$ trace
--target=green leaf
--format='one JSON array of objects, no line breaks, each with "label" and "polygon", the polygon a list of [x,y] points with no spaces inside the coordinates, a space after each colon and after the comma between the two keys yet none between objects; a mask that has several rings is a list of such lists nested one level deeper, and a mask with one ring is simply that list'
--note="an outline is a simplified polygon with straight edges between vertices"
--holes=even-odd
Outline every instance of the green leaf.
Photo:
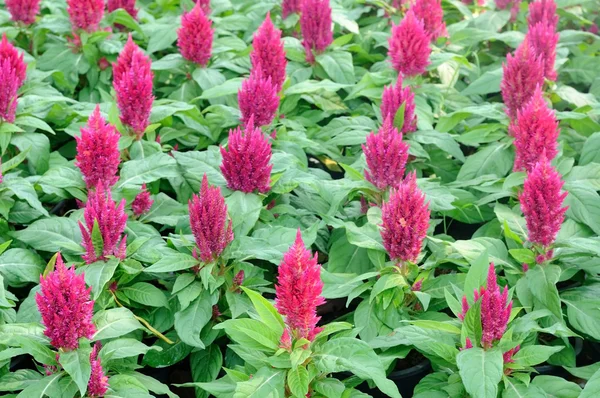
[{"label": "green leaf", "polygon": [[556,284],[559,280],[561,272],[560,267],[554,264],[544,265],[538,265],[531,268],[526,275],[530,290],[533,295],[543,306],[554,314],[558,320],[562,320],[562,314],[560,300]]},{"label": "green leaf", "polygon": [[274,332],[279,335],[283,334],[284,324],[283,319],[271,303],[268,301],[258,293],[242,286],[242,290],[247,294],[251,301],[262,322]]},{"label": "green leaf", "polygon": [[582,148],[579,162],[579,166],[583,166],[593,162],[596,163],[600,163],[600,132],[597,132],[588,137]]},{"label": "green leaf", "polygon": [[236,237],[246,236],[255,225],[259,217],[261,209],[263,208],[262,199],[260,196],[252,193],[246,193],[239,191],[234,191],[233,194],[226,198],[226,202],[229,214],[232,220],[234,235]]},{"label": "green leaf", "polygon": [[457,356],[456,360],[461,378],[468,393],[474,398],[496,398],[498,393],[498,385],[502,379],[503,371],[503,361],[502,352],[498,349],[484,350],[478,347],[462,350]]},{"label": "green leaf", "polygon": [[190,255],[182,253],[177,253],[164,256],[160,260],[144,270],[144,272],[153,273],[160,273],[173,272],[181,270],[188,270],[195,266],[199,264],[199,262],[197,259]]},{"label": "green leaf", "polygon": [[101,257],[103,255],[104,249],[104,244],[102,234],[97,219],[94,219],[94,222],[91,235],[92,242],[94,250],[95,253],[97,257]]},{"label": "green leaf", "polygon": [[202,99],[213,99],[221,97],[227,95],[232,95],[237,93],[241,86],[244,79],[240,77],[236,78],[233,78],[226,81],[219,85],[213,87],[204,91],[200,97]]},{"label": "green leaf", "polygon": [[380,359],[370,346],[366,342],[354,338],[344,337],[340,337],[326,342],[313,353],[313,357],[315,364],[319,370],[329,373],[348,371],[363,379],[373,380],[379,389],[384,393],[390,397],[401,397],[395,384],[386,378],[385,370]]},{"label": "green leaf", "polygon": [[119,264],[120,260],[117,258],[112,258],[107,261],[99,261],[82,267],[85,278],[86,284],[92,287],[93,297],[94,301],[98,298],[104,289],[105,285],[111,280]]},{"label": "green leaf", "polygon": [[365,224],[361,227],[357,227],[353,222],[345,222],[344,225],[346,229],[346,235],[349,242],[350,243],[356,246],[381,251],[385,251],[385,248],[383,247],[382,240],[378,227],[370,223]]},{"label": "green leaf", "polygon": [[214,329],[224,329],[233,341],[249,349],[253,349],[261,351],[273,353],[279,349],[279,343],[281,334],[277,334],[269,328],[265,328],[263,322],[253,319],[239,318],[241,319],[232,319],[216,325]]},{"label": "green leaf", "polygon": [[589,226],[596,234],[600,234],[600,197],[594,188],[586,184],[566,182],[563,189],[568,192],[564,205],[568,206],[567,217],[571,218],[576,221],[583,223]]},{"label": "green leaf", "polygon": [[135,330],[143,328],[132,312],[126,308],[113,308],[115,309],[102,310],[96,313],[93,318],[94,323],[96,326],[96,332],[92,339],[96,341],[119,337]]},{"label": "green leaf", "polygon": [[486,249],[481,254],[476,260],[472,262],[468,272],[466,278],[464,286],[464,293],[470,300],[468,301],[472,302],[474,289],[480,290],[478,289],[486,284],[488,270],[490,265],[488,257],[488,253]]},{"label": "green leaf", "polygon": [[396,272],[392,274],[387,274],[380,277],[374,285],[368,302],[372,302],[378,295],[387,290],[401,286],[408,286],[406,281],[404,277]]},{"label": "green leaf", "polygon": [[79,244],[82,240],[80,229],[76,221],[70,218],[58,217],[43,219],[34,222],[25,229],[20,231],[10,232],[11,236],[27,244],[36,250],[54,253],[60,251],[72,253],[75,247],[79,247],[81,251],[73,254],[79,254],[84,251]]},{"label": "green leaf", "polygon": [[44,260],[36,253],[30,250],[18,248],[14,248],[6,251],[0,256],[0,272],[4,277],[9,286],[17,286],[29,282],[39,283],[39,278],[46,264]]},{"label": "green leaf", "polygon": [[165,307],[168,303],[164,293],[152,284],[144,282],[138,282],[131,286],[126,287],[120,290],[131,300],[152,307]]},{"label": "green leaf", "polygon": [[500,83],[502,78],[503,72],[502,68],[499,68],[485,72],[474,81],[465,89],[463,90],[461,94],[466,95],[483,95],[487,94],[500,92]]},{"label": "green leaf", "polygon": [[518,365],[525,367],[529,366],[533,366],[544,362],[550,358],[553,354],[562,350],[565,346],[555,346],[533,345],[529,345],[521,348],[513,358]]},{"label": "green leaf", "polygon": [[117,188],[121,188],[129,186],[134,186],[138,187],[144,183],[150,183],[162,178],[171,178],[179,176],[176,160],[164,153],[159,152],[142,159],[132,160],[124,163],[120,173],[120,179],[117,184]]},{"label": "green leaf", "polygon": [[45,377],[40,380],[30,384],[22,391],[17,395],[17,398],[43,398],[47,396],[53,397],[55,396],[59,396],[63,393],[59,387],[59,380],[66,374],[63,372],[58,372],[56,373]]},{"label": "green leaf", "polygon": [[444,132],[440,132],[432,130],[420,130],[408,135],[409,138],[422,144],[431,144],[436,146],[445,152],[451,155],[462,162],[465,162],[465,157],[460,147],[460,146],[450,134]]},{"label": "green leaf", "polygon": [[267,366],[259,369],[253,377],[247,381],[237,383],[233,397],[234,398],[284,398],[285,396],[284,386],[285,378],[285,371],[278,369],[269,369]]},{"label": "green leaf", "polygon": [[404,126],[406,102],[402,102],[401,106],[399,107],[394,116],[393,121],[393,125],[398,131],[402,131],[403,126]]},{"label": "green leaf", "polygon": [[[193,352],[190,357],[190,364],[192,376],[194,382],[211,382],[217,378],[221,369],[223,357],[218,345],[209,345],[205,350]],[[203,390],[196,388],[196,398],[208,398],[208,394]]]},{"label": "green leaf", "polygon": [[308,372],[305,367],[299,366],[295,369],[290,369],[287,374],[287,384],[290,390],[294,396],[300,397],[304,397],[307,395],[309,387],[309,376]]},{"label": "green leaf", "polygon": [[175,313],[174,322],[175,329],[182,341],[189,345],[203,349],[205,345],[200,338],[200,333],[203,327],[209,322],[212,317],[212,306],[217,303],[215,299],[208,290],[204,290],[199,297],[195,299],[192,303],[182,311]]},{"label": "green leaf", "polygon": [[103,346],[99,353],[99,357],[104,361],[115,360],[137,356],[141,354],[145,354],[151,350],[161,350],[161,348],[157,346],[152,346],[150,347],[135,339],[131,338],[122,338],[110,341]]},{"label": "green leaf", "polygon": [[85,396],[86,391],[91,372],[90,357],[92,349],[89,344],[80,344],[78,349],[71,351],[60,353],[59,361],[64,370],[68,373],[78,386],[82,396]]},{"label": "green leaf", "polygon": [[600,370],[598,370],[591,378],[586,384],[579,398],[594,398],[600,396]]},{"label": "green leaf", "polygon": [[317,55],[315,59],[318,64],[322,66],[325,71],[332,81],[343,84],[354,84],[356,80],[354,70],[352,56],[349,52],[341,51],[336,51],[334,52],[329,52]]},{"label": "green leaf", "polygon": [[513,166],[514,158],[514,154],[510,148],[506,144],[494,143],[482,149],[475,154],[468,157],[458,173],[457,181],[466,181],[481,176],[490,174],[500,178],[506,176]]},{"label": "green leaf", "polygon": [[535,264],[535,254],[529,249],[510,249],[509,252],[513,258],[519,262],[520,263]]}]

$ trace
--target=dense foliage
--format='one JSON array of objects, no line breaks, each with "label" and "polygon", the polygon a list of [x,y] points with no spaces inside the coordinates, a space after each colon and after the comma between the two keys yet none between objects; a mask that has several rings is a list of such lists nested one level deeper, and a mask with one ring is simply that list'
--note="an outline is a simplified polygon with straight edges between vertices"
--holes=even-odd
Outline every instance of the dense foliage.
[{"label": "dense foliage", "polygon": [[0,392],[12,397],[301,397],[354,398],[374,396],[434,398],[599,397],[600,393],[600,49],[599,0],[462,0],[107,0],[3,0],[0,15]]}]

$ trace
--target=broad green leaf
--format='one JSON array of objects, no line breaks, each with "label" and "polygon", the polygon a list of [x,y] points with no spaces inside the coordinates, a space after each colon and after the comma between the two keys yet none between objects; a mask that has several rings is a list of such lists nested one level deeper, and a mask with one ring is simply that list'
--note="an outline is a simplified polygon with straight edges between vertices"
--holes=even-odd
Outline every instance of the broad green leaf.
[{"label": "broad green leaf", "polygon": [[137,329],[141,329],[142,326],[131,311],[126,308],[112,308],[114,309],[102,310],[94,315],[93,320],[96,326],[96,332],[92,339],[96,341],[119,337]]},{"label": "broad green leaf", "polygon": [[138,187],[144,183],[149,183],[162,178],[169,178],[179,176],[176,160],[164,153],[157,153],[145,158],[125,162],[120,172],[120,179],[116,186],[119,188],[130,186],[134,186]]},{"label": "broad green leaf", "polygon": [[284,323],[282,318],[273,305],[258,293],[242,286],[242,289],[248,296],[252,302],[255,309],[263,323],[277,334],[281,335],[283,333]]},{"label": "broad green leaf", "polygon": [[585,386],[579,398],[594,398],[600,396],[600,370],[598,370],[588,381]]},{"label": "broad green leaf", "polygon": [[0,272],[4,277],[9,286],[20,285],[29,282],[39,283],[39,278],[46,264],[42,258],[36,253],[30,250],[18,248],[14,248],[6,251],[0,256]]},{"label": "broad green leaf", "polygon": [[183,342],[194,347],[204,349],[205,345],[200,338],[200,333],[203,327],[209,322],[212,317],[212,307],[216,302],[215,298],[205,289],[199,297],[194,300],[189,306],[182,311],[175,313],[175,319],[174,323],[175,329]]},{"label": "broad green leaf", "polygon": [[232,220],[234,235],[236,237],[246,236],[255,225],[257,221],[263,206],[261,197],[253,193],[246,193],[239,191],[234,191],[233,194],[226,198],[226,201],[228,213]]},{"label": "broad green leaf", "polygon": [[457,356],[456,360],[461,378],[468,393],[474,398],[496,398],[498,393],[498,385],[502,379],[503,371],[503,361],[502,352],[498,349],[484,350],[478,347],[462,350]]},{"label": "broad green leaf", "polygon": [[295,369],[290,369],[287,374],[287,384],[291,391],[294,396],[303,397],[307,395],[309,387],[309,376],[308,372],[305,367],[299,366]]},{"label": "broad green leaf", "polygon": [[173,272],[181,270],[188,270],[195,266],[196,266],[200,263],[197,259],[190,255],[182,253],[173,254],[164,256],[160,260],[144,270],[144,272],[155,273],[160,273]]},{"label": "broad green leaf", "polygon": [[[190,364],[192,375],[194,382],[210,382],[216,379],[220,372],[223,360],[223,356],[218,345],[213,344],[209,346],[204,350],[193,352],[190,357]],[[208,393],[196,387],[196,398],[208,398]]]},{"label": "broad green leaf", "polygon": [[168,305],[167,299],[162,291],[152,284],[144,282],[139,282],[121,289],[122,292],[131,300],[152,307],[164,307]]},{"label": "broad green leaf", "polygon": [[110,341],[103,346],[99,353],[99,357],[102,361],[115,360],[146,354],[149,350],[161,350],[161,348],[157,346],[148,346],[138,340],[131,338],[121,338],[119,339]]},{"label": "broad green leaf", "polygon": [[[53,253],[61,251],[66,252],[71,252],[77,247],[83,250],[80,245],[82,239],[80,230],[76,221],[69,218],[59,217],[52,217],[54,218],[42,219],[34,222],[25,229],[10,233],[13,237],[29,245],[35,249],[40,251],[44,251]],[[80,252],[75,253],[80,255]]]},{"label": "broad green leaf", "polygon": [[285,396],[284,386],[285,382],[285,371],[280,369],[270,369],[267,367],[263,367],[256,372],[250,380],[238,383],[237,384],[232,398],[284,398]]},{"label": "broad green leaf", "polygon": [[80,344],[79,348],[75,350],[60,353],[59,361],[64,370],[68,373],[78,386],[82,396],[84,396],[86,391],[91,372],[90,357],[92,349],[89,344]]},{"label": "broad green leaf", "polygon": [[85,278],[86,284],[92,287],[93,299],[96,300],[102,292],[105,286],[112,278],[119,264],[120,260],[117,258],[112,258],[107,261],[97,261],[82,268]]}]

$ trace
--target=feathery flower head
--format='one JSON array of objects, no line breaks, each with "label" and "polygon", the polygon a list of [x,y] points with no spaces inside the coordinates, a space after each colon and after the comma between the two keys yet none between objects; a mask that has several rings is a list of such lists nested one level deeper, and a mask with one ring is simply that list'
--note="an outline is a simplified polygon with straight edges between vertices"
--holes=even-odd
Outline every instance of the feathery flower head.
[{"label": "feathery flower head", "polygon": [[399,25],[392,25],[392,29],[391,36],[389,40],[389,49],[388,54],[391,60],[394,69],[406,76],[413,76],[423,74],[429,64],[429,58],[431,51],[429,34],[427,32],[422,21],[416,17],[414,12],[411,8],[406,14]]},{"label": "feathery flower head", "polygon": [[401,131],[404,134],[415,131],[417,121],[415,113],[415,109],[414,94],[409,86],[402,88],[403,80],[401,75],[399,75],[395,86],[392,85],[384,87],[382,97],[382,101],[380,109],[383,120],[389,117],[393,120],[398,110],[404,102],[405,105],[404,114],[404,122]]},{"label": "feathery flower head", "polygon": [[233,280],[233,284],[236,288],[240,286],[242,286],[244,280],[245,274],[244,270],[240,270],[234,277]]},{"label": "feathery flower head", "polygon": [[329,0],[302,0],[300,7],[301,7],[300,23],[303,39],[302,43],[305,49],[307,62],[312,64],[315,62],[314,51],[318,54],[323,52],[333,41],[332,23],[332,12]]},{"label": "feathery flower head", "polygon": [[67,351],[77,349],[79,345],[79,339],[83,337],[90,339],[95,332],[95,327],[92,321],[94,301],[90,299],[91,288],[86,287],[83,274],[77,275],[73,267],[66,267],[60,254],[57,254],[55,269],[45,277],[40,276],[40,290],[35,297],[36,303],[42,318],[42,322],[45,327],[44,334],[50,339],[53,346]]},{"label": "feathery flower head", "polygon": [[135,6],[136,0],[107,0],[107,7],[109,12],[112,12],[118,9],[124,9],[132,18],[137,19],[137,15],[138,11]]},{"label": "feathery flower head", "polygon": [[210,6],[210,0],[194,0],[196,4],[199,4],[205,15],[209,15],[211,11]]},{"label": "feathery flower head", "polygon": [[248,193],[256,191],[263,193],[269,192],[270,186],[270,176],[272,167],[269,163],[272,155],[271,148],[271,144],[259,128],[254,127],[253,117],[251,117],[243,132],[239,126],[234,130],[229,130],[228,148],[226,150],[221,146],[222,162],[220,168],[227,182],[228,187],[233,190],[237,190]]},{"label": "feathery flower head", "polygon": [[23,59],[23,53],[19,54],[17,50],[8,40],[5,33],[4,33],[0,42],[0,80],[1,84],[0,95],[0,121],[6,121],[10,123],[14,122],[18,99],[18,91],[26,78],[26,65]]},{"label": "feathery flower head", "polygon": [[241,118],[243,124],[247,125],[252,117],[254,120],[254,124],[259,127],[269,125],[273,121],[279,105],[278,87],[272,82],[271,77],[264,76],[262,66],[257,65],[248,79],[244,80],[238,94],[238,103],[242,117]]},{"label": "feathery flower head", "polygon": [[90,378],[88,384],[88,388],[87,393],[90,398],[99,398],[104,397],[108,389],[108,378],[105,374],[101,364],[100,359],[98,359],[98,354],[101,347],[101,343],[96,342],[93,347],[90,357],[91,373]]},{"label": "feathery flower head", "polygon": [[[508,290],[506,285],[501,293],[497,282],[494,265],[492,262],[488,269],[487,286],[474,291],[474,301],[481,300],[482,347],[487,349],[492,347],[493,342],[501,339],[506,329],[512,308],[512,301],[508,303]],[[457,316],[463,321],[469,308],[469,305],[466,296],[463,296],[462,303],[462,313]]]},{"label": "feathery flower head", "polygon": [[416,184],[416,174],[412,171],[397,188],[392,190],[388,201],[382,205],[382,226],[381,235],[383,239],[383,244],[392,260],[399,262],[414,262],[419,255],[429,225],[430,213],[425,197]]},{"label": "feathery flower head", "polygon": [[77,144],[76,166],[80,169],[88,189],[91,189],[102,183],[104,187],[110,187],[116,183],[118,179],[117,173],[120,162],[120,154],[118,146],[120,135],[113,126],[106,122],[101,115],[98,104],[89,118],[86,126],[81,128],[81,137],[75,137]]},{"label": "feathery flower head", "polygon": [[519,344],[518,346],[507,351],[503,353],[503,360],[504,364],[513,363],[514,363],[514,361],[513,356],[519,352],[520,348]]},{"label": "feathery flower head", "polygon": [[282,16],[285,20],[290,14],[295,13],[300,13],[302,2],[304,0],[283,0],[282,5]]},{"label": "feathery flower head", "polygon": [[550,26],[552,30],[556,30],[558,24],[559,18],[556,12],[557,7],[554,0],[536,0],[529,4],[529,15],[527,19],[528,21],[529,28],[533,27],[537,23],[541,22]]},{"label": "feathery flower head", "polygon": [[434,41],[443,36],[447,36],[446,23],[445,25],[441,0],[414,0],[413,4],[410,8],[418,19],[422,20],[426,31],[428,32],[432,41]]},{"label": "feathery flower head", "polygon": [[145,182],[141,188],[140,192],[134,199],[132,203],[132,210],[135,216],[139,217],[149,211],[154,201],[150,198],[150,193],[147,189]]},{"label": "feathery flower head", "polygon": [[561,192],[563,182],[560,175],[551,165],[545,154],[543,152],[539,160],[525,179],[523,192],[520,194],[519,199],[526,221],[528,233],[528,240],[534,244],[540,245],[547,250],[550,245],[554,242],[562,224],[567,207],[562,207],[563,202],[567,195],[567,192]]},{"label": "feathery flower head", "polygon": [[503,10],[508,9],[510,5],[510,10],[511,16],[510,21],[513,22],[515,21],[517,16],[519,12],[521,0],[495,0],[496,6],[498,9]]},{"label": "feathery flower head", "polygon": [[544,99],[541,87],[537,86],[533,95],[529,102],[522,108],[518,111],[516,120],[511,120],[509,131],[515,138],[514,145],[515,143],[516,154],[514,166],[515,171],[525,171],[530,172],[538,161],[544,151],[548,159],[553,159],[557,153],[557,140],[559,133],[558,122],[552,109],[548,107]]},{"label": "feathery flower head", "polygon": [[145,130],[149,124],[150,115],[154,98],[152,93],[153,83],[153,73],[151,70],[151,61],[134,42],[130,34],[127,42],[124,48],[113,67],[113,84],[116,94],[117,104],[120,111],[120,118],[121,122],[132,130],[138,140],[142,138]]},{"label": "feathery flower head", "polygon": [[383,125],[379,130],[378,134],[372,133],[366,138],[366,145],[362,146],[368,168],[365,172],[365,178],[382,191],[389,187],[397,188],[402,182],[404,175],[409,149],[408,145],[402,141],[403,136],[392,124],[392,119],[388,116],[385,120]]},{"label": "feathery flower head", "polygon": [[227,206],[221,192],[220,188],[209,185],[206,174],[204,174],[199,196],[194,194],[189,203],[190,224],[196,243],[200,252],[200,258],[203,262],[208,263],[218,258],[226,247],[234,239],[231,220],[228,219]]},{"label": "feathery flower head", "polygon": [[11,19],[16,22],[21,22],[28,25],[34,23],[37,15],[39,11],[39,6],[40,0],[6,0],[5,2],[9,12],[11,15]]},{"label": "feathery flower head", "polygon": [[[84,211],[85,226],[80,221],[79,224],[83,239],[82,244],[87,252],[82,256],[87,264],[102,260],[106,261],[107,257],[111,255],[124,260],[126,253],[126,237],[122,237],[128,217],[124,211],[125,203],[124,198],[121,202],[118,207],[112,199],[111,192],[101,183],[97,185],[96,190],[88,192],[88,200],[85,206]],[[97,243],[93,237],[95,223],[97,223],[100,234],[102,238],[102,248],[96,247]]]},{"label": "feathery flower head", "polygon": [[177,32],[178,38],[178,44],[181,54],[184,58],[197,64],[202,67],[206,66],[211,56],[213,37],[212,21],[207,16],[203,9],[202,1],[199,1],[192,10],[183,14],[181,20],[181,26]]},{"label": "feathery flower head", "polygon": [[278,269],[278,282],[276,286],[276,295],[275,306],[280,314],[286,316],[286,324],[296,339],[307,338],[310,342],[321,329],[316,327],[319,318],[317,314],[317,307],[325,303],[322,293],[323,283],[320,278],[321,268],[317,261],[317,254],[312,256],[310,250],[306,249],[299,229],[295,243],[284,255],[283,259]]},{"label": "feathery flower head", "polygon": [[105,5],[103,0],[67,0],[67,9],[73,29],[74,30],[83,30],[87,32],[96,32],[99,28],[99,24],[102,19]]},{"label": "feathery flower head", "polygon": [[543,86],[544,82],[543,70],[544,72],[543,61],[540,57],[536,56],[534,51],[526,37],[525,39],[517,49],[514,56],[508,53],[506,61],[503,65],[503,77],[501,83],[501,90],[504,103],[506,107],[506,112],[509,118],[513,119],[517,117],[517,113],[531,98],[537,86]]},{"label": "feathery flower head", "polygon": [[292,348],[292,338],[288,328],[286,327],[283,332],[281,337],[279,347],[286,350],[291,352]]},{"label": "feathery flower head", "polygon": [[527,34],[527,38],[535,53],[535,54],[542,59],[544,75],[546,79],[554,81],[557,77],[556,71],[554,69],[554,65],[556,57],[556,48],[559,37],[558,33],[548,24],[541,22],[529,27]]},{"label": "feathery flower head", "polygon": [[285,52],[281,38],[281,31],[274,26],[271,20],[269,11],[265,20],[254,35],[253,44],[253,50],[250,55],[252,65],[253,69],[261,69],[264,77],[269,77],[279,93],[285,80],[287,60],[285,56]]}]

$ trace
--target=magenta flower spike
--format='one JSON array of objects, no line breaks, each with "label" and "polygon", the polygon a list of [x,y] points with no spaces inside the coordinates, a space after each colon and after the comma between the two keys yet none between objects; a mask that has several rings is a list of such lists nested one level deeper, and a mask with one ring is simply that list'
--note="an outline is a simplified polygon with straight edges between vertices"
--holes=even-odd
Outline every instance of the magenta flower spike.
[{"label": "magenta flower spike", "polygon": [[262,67],[258,65],[252,72],[249,78],[242,82],[242,86],[238,92],[238,102],[241,114],[241,120],[244,125],[248,124],[252,117],[255,125],[259,127],[270,125],[275,117],[279,104],[278,88],[271,80],[271,78],[264,76]]},{"label": "magenta flower spike", "polygon": [[120,119],[122,123],[130,129],[138,140],[142,138],[148,125],[154,97],[152,93],[153,85],[153,73],[151,70],[151,61],[133,41],[131,35],[129,35],[128,41],[113,67],[113,84],[116,94],[117,104],[120,111]]},{"label": "magenta flower spike", "polygon": [[149,211],[154,201],[150,198],[150,193],[147,189],[146,184],[143,184],[140,192],[134,199],[132,203],[132,210],[135,216],[139,217]]},{"label": "magenta flower spike", "polygon": [[20,22],[27,25],[34,23],[37,15],[39,11],[40,0],[5,0],[6,6],[8,10],[11,15],[11,20],[16,22]]},{"label": "magenta flower spike", "polygon": [[556,12],[557,8],[556,3],[552,0],[536,0],[529,4],[529,11],[528,22],[529,28],[533,27],[538,23],[543,23],[550,26],[552,30],[556,31],[559,19],[559,18]]},{"label": "magenta flower spike", "polygon": [[331,9],[329,0],[301,0],[301,8],[300,23],[303,40],[302,43],[305,49],[307,62],[311,64],[315,62],[314,53],[318,54],[323,53],[328,46],[332,43],[333,39]]},{"label": "magenta flower spike", "polygon": [[422,20],[425,29],[430,37],[431,41],[434,41],[441,37],[447,36],[446,23],[445,25],[441,0],[415,0],[413,4],[410,8],[418,19]]},{"label": "magenta flower spike", "polygon": [[425,73],[426,68],[429,64],[429,58],[431,51],[429,34],[428,34],[422,21],[415,16],[414,11],[409,10],[401,21],[399,25],[392,25],[392,29],[391,36],[389,40],[389,49],[388,54],[391,60],[394,69],[406,76],[415,76]]},{"label": "magenta flower spike", "polygon": [[380,108],[383,121],[389,117],[393,120],[399,108],[404,104],[405,104],[403,125],[401,131],[404,134],[412,132],[416,130],[417,119],[415,113],[415,109],[414,94],[409,86],[402,88],[403,80],[401,75],[399,75],[396,84],[384,87],[381,106]]},{"label": "magenta flower spike", "polygon": [[543,153],[551,160],[557,155],[557,141],[559,134],[558,122],[552,109],[548,107],[545,100],[540,86],[537,86],[533,96],[529,102],[519,111],[516,120],[512,120],[509,129],[510,133],[516,138],[514,142],[516,153],[514,167],[514,171],[524,171],[531,172]]},{"label": "magenta flower spike", "polygon": [[5,121],[10,123],[14,123],[18,99],[18,90],[22,85],[26,78],[26,70],[27,66],[23,59],[23,54],[18,52],[17,50],[8,40],[5,33],[4,33],[0,42],[0,111],[0,121]]},{"label": "magenta flower spike", "polygon": [[208,16],[209,15],[211,11],[210,6],[210,0],[194,0],[197,5],[198,3],[206,16]]},{"label": "magenta flower spike", "polygon": [[295,13],[299,14],[301,9],[302,1],[304,0],[283,0],[282,5],[282,16],[285,20],[290,14]]},{"label": "magenta flower spike", "polygon": [[529,28],[527,35],[528,40],[536,55],[540,57],[542,61],[545,78],[552,81],[556,81],[557,75],[554,66],[556,58],[556,48],[559,37],[558,33],[549,25],[542,22],[540,22]]},{"label": "magenta flower spike", "polygon": [[488,271],[487,286],[481,295],[481,311],[482,333],[482,346],[485,348],[491,348],[494,341],[500,340],[506,329],[512,308],[512,301],[508,303],[508,288],[505,286],[501,294],[500,289],[497,283],[494,265],[495,264],[491,263]]},{"label": "magenta flower spike", "polygon": [[135,5],[137,0],[107,0],[107,8],[110,13],[118,9],[124,9],[132,18],[137,19],[137,15],[138,11]]},{"label": "magenta flower spike", "polygon": [[270,191],[270,177],[272,166],[270,163],[271,155],[271,145],[268,140],[259,128],[255,128],[252,117],[243,132],[240,126],[234,130],[230,130],[227,150],[221,146],[222,162],[220,169],[227,181],[227,186],[233,190],[237,190],[248,193],[256,191],[263,193]]},{"label": "magenta flower spike", "polygon": [[118,179],[117,173],[120,162],[120,153],[118,145],[120,135],[113,126],[107,123],[101,115],[98,104],[91,115],[86,126],[81,128],[81,137],[75,137],[77,144],[76,166],[80,169],[88,189],[92,189],[101,183],[108,188],[114,185]]},{"label": "magenta flower spike", "polygon": [[276,87],[278,93],[281,89],[286,77],[286,70],[287,62],[286,55],[281,38],[281,31],[274,26],[271,20],[269,11],[263,23],[255,34],[253,41],[253,50],[250,55],[250,57],[253,69],[261,69],[263,77],[270,78],[272,82]]},{"label": "magenta flower spike", "polygon": [[40,276],[40,290],[35,297],[37,306],[42,318],[42,323],[45,327],[44,334],[48,337],[55,348],[67,351],[79,348],[79,339],[83,337],[91,339],[96,330],[92,321],[94,301],[90,299],[91,288],[86,287],[83,274],[77,275],[73,267],[66,267],[60,254],[56,258],[55,269],[45,277]]},{"label": "magenta flower spike", "polygon": [[99,25],[104,13],[104,6],[105,8],[104,0],[67,0],[67,9],[74,32],[77,30],[82,30],[90,33],[99,30]]},{"label": "magenta flower spike", "polygon": [[383,244],[391,259],[399,263],[410,262],[415,262],[419,255],[429,226],[430,212],[423,193],[418,188],[416,182],[416,174],[412,171],[397,188],[392,190],[388,201],[382,205],[382,228],[381,233]]},{"label": "magenta flower spike", "polygon": [[541,58],[536,56],[526,37],[525,39],[517,49],[514,56],[508,53],[506,61],[503,65],[503,77],[501,83],[501,89],[502,95],[506,108],[506,112],[510,119],[516,118],[519,110],[531,99],[536,88],[544,85],[543,66],[543,62]]},{"label": "magenta flower spike", "polygon": [[208,263],[217,259],[234,237],[232,230],[232,222],[228,219],[227,206],[221,192],[220,188],[209,185],[206,174],[204,174],[200,191],[199,196],[194,195],[189,202],[190,225],[195,239],[196,244],[200,252],[200,258],[203,262]]},{"label": "magenta flower spike", "polygon": [[[275,306],[279,313],[286,317],[285,322],[292,334],[297,339],[304,338],[312,342],[321,329],[316,326],[320,318],[317,314],[317,307],[325,303],[322,293],[323,283],[320,277],[321,267],[317,262],[317,253],[313,257],[310,250],[306,249],[299,229],[295,242],[285,254],[278,270],[278,278],[276,287],[276,295]],[[285,335],[282,338],[282,344],[285,344]]]},{"label": "magenta flower spike", "polygon": [[408,145],[402,141],[402,135],[392,124],[391,118],[388,117],[377,134],[372,133],[367,137],[366,144],[362,146],[368,168],[365,172],[365,178],[380,190],[383,191],[389,187],[397,188],[403,181],[406,163],[408,158]]},{"label": "magenta flower spike", "polygon": [[528,233],[528,239],[531,243],[542,246],[543,249],[547,251],[556,238],[562,224],[567,207],[562,207],[563,202],[567,195],[567,192],[561,192],[563,182],[560,175],[551,165],[545,154],[542,154],[539,160],[525,179],[523,192],[520,194],[519,199],[526,221]]},{"label": "magenta flower spike", "polygon": [[213,39],[213,33],[212,22],[203,10],[203,6],[200,0],[192,10],[183,14],[181,22],[181,26],[177,32],[178,38],[177,44],[180,50],[181,55],[186,59],[193,62],[202,67],[207,65],[211,56]]},{"label": "magenta flower spike", "polygon": [[93,347],[90,357],[91,373],[90,378],[88,382],[88,386],[87,395],[91,398],[99,398],[104,397],[108,389],[108,378],[105,374],[98,356],[101,346],[100,342],[96,342]]},{"label": "magenta flower spike", "polygon": [[[124,259],[126,255],[126,237],[122,236],[127,222],[127,214],[124,212],[125,202],[124,198],[120,203],[118,207],[112,199],[111,192],[100,183],[95,190],[88,193],[88,200],[85,206],[84,211],[85,227],[81,221],[79,224],[83,239],[82,243],[86,252],[82,257],[87,264],[102,260],[106,261],[108,256],[114,256],[120,259]],[[97,223],[102,240],[103,248],[95,247],[93,236],[94,223]]]}]

